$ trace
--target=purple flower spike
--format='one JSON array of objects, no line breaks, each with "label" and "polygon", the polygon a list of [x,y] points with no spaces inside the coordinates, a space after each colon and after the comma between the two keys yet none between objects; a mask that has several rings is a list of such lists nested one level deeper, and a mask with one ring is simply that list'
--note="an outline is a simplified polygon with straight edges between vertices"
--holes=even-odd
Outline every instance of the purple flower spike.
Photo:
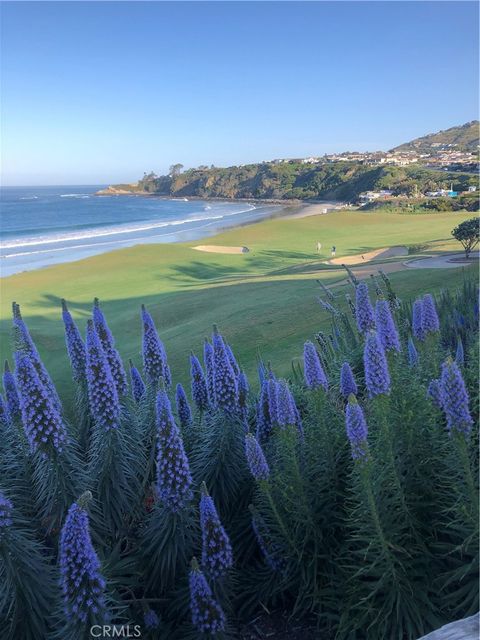
[{"label": "purple flower spike", "polygon": [[353,460],[366,459],[368,454],[368,447],[367,443],[368,429],[363,412],[354,395],[350,394],[346,408],[346,432],[351,446],[352,456]]},{"label": "purple flower spike", "polygon": [[434,299],[431,294],[425,294],[423,298],[422,328],[424,334],[438,333],[440,329],[440,324],[438,316]]},{"label": "purple flower spike", "polygon": [[235,375],[237,378],[240,374],[240,368],[238,364],[231,348],[227,343],[225,343],[225,347],[229,361],[231,365]]},{"label": "purple flower spike", "polygon": [[6,528],[12,525],[12,520],[11,516],[13,508],[12,502],[0,491],[0,536],[3,529],[3,532]]},{"label": "purple flower spike", "polygon": [[214,350],[212,344],[205,337],[204,346],[204,360],[206,376],[206,381],[209,401],[212,406],[216,406],[215,389],[215,373],[214,354]]},{"label": "purple flower spike", "polygon": [[191,428],[192,424],[192,415],[190,407],[184,390],[182,385],[179,382],[176,387],[176,400],[177,412],[181,427],[183,430],[187,430]]},{"label": "purple flower spike", "polygon": [[261,480],[266,480],[269,478],[270,470],[262,449],[260,445],[252,434],[248,433],[245,438],[245,450],[247,462],[251,473],[254,479],[258,481]]},{"label": "purple flower spike", "polygon": [[328,388],[328,382],[317,351],[313,343],[307,340],[304,345],[304,376],[307,387],[314,389],[321,387],[326,391]]},{"label": "purple flower spike", "polygon": [[205,483],[203,483],[200,504],[200,522],[202,534],[202,567],[207,574],[212,579],[217,579],[225,575],[232,566],[233,562],[232,550],[229,538],[224,529],[221,523],[212,498],[208,494]]},{"label": "purple flower spike", "polygon": [[225,627],[225,615],[220,605],[215,599],[204,575],[200,570],[197,562],[194,558],[192,562],[192,567],[189,578],[190,600],[190,605],[193,625],[202,633],[213,635],[223,631]]},{"label": "purple flower spike", "polygon": [[67,433],[60,414],[48,391],[41,382],[38,374],[28,356],[16,353],[16,370],[17,382],[20,398],[22,421],[32,452],[39,450],[46,454],[50,454],[54,452],[60,453],[67,440]]},{"label": "purple flower spike", "polygon": [[73,380],[78,383],[85,381],[86,365],[86,356],[85,347],[79,331],[66,305],[66,301],[62,299],[62,317],[65,327],[65,337],[67,350],[71,364]]},{"label": "purple flower spike", "polygon": [[98,298],[95,298],[92,316],[95,328],[106,357],[117,391],[119,397],[126,395],[128,391],[127,379],[123,364],[119,354],[115,347],[115,343],[103,313],[100,308]]},{"label": "purple flower spike", "polygon": [[442,365],[442,369],[440,381],[441,387],[441,399],[442,407],[447,419],[447,427],[450,432],[455,431],[467,435],[470,433],[473,422],[469,409],[469,398],[461,372],[456,363],[449,357]]},{"label": "purple flower spike", "polygon": [[55,387],[42,361],[26,325],[21,316],[19,304],[13,303],[14,319],[13,325],[14,329],[14,340],[18,351],[28,356],[30,361],[33,365],[43,386],[47,389],[52,401],[60,413],[62,409],[61,403]]},{"label": "purple flower spike", "polygon": [[212,338],[214,353],[214,374],[215,396],[217,404],[219,407],[228,413],[236,413],[238,402],[238,389],[236,377],[233,369],[230,363],[223,338],[218,332],[216,325],[214,327]]},{"label": "purple flower spike", "polygon": [[205,411],[208,407],[209,403],[207,385],[202,367],[197,357],[192,353],[190,357],[191,389],[192,397],[196,406],[199,411]]},{"label": "purple flower spike", "polygon": [[455,358],[455,361],[459,367],[460,367],[464,366],[465,361],[463,344],[461,339],[459,335],[457,342],[457,346]]},{"label": "purple flower spike", "polygon": [[409,337],[408,340],[407,351],[408,349],[408,356],[409,366],[413,368],[417,366],[419,362],[419,356],[417,350],[413,341],[411,337]]},{"label": "purple flower spike", "polygon": [[156,612],[152,609],[148,609],[144,614],[144,624],[146,628],[150,630],[154,629],[158,629],[160,625],[160,620]]},{"label": "purple flower spike", "polygon": [[104,609],[104,593],[106,585],[100,570],[100,562],[92,544],[89,529],[89,519],[85,508],[86,504],[91,498],[91,492],[86,492],[70,507],[60,535],[60,566],[64,608],[67,619],[83,623],[96,620],[102,613]]},{"label": "purple flower spike", "polygon": [[430,381],[427,391],[427,397],[430,397],[434,404],[440,409],[442,408],[442,393],[441,388],[440,379],[434,379]]},{"label": "purple flower spike", "polygon": [[281,427],[285,427],[289,425],[297,425],[297,410],[294,399],[291,393],[287,383],[285,380],[281,380],[277,385],[277,409],[278,423]]},{"label": "purple flower spike", "polygon": [[376,305],[376,324],[379,337],[385,351],[395,351],[400,352],[401,348],[398,332],[393,319],[388,301],[382,299],[378,299]]},{"label": "purple flower spike", "polygon": [[257,406],[257,439],[262,442],[267,439],[271,432],[272,428],[272,423],[269,410],[269,379],[265,378],[261,388],[259,400]]},{"label": "purple flower spike", "polygon": [[370,302],[368,286],[365,282],[360,282],[356,288],[356,302],[355,306],[356,310],[356,318],[358,331],[362,334],[366,334],[371,330],[375,328],[375,318],[374,311]]},{"label": "purple flower spike", "polygon": [[268,399],[269,413],[270,419],[272,426],[279,424],[278,411],[278,393],[279,387],[277,382],[274,378],[269,378],[267,383],[268,387]]},{"label": "purple flower spike", "polygon": [[188,460],[185,453],[181,436],[173,417],[170,402],[165,391],[161,389],[158,393],[156,407],[158,434],[157,486],[159,498],[172,512],[179,512],[192,498],[192,480]]},{"label": "purple flower spike", "polygon": [[106,430],[119,428],[120,419],[120,408],[117,389],[106,357],[92,320],[88,320],[86,338],[86,368],[89,404],[92,415],[98,427]]},{"label": "purple flower spike", "polygon": [[348,362],[344,362],[341,369],[340,376],[340,390],[342,395],[346,400],[350,394],[356,395],[358,390],[352,370]]},{"label": "purple flower spike", "polygon": [[376,332],[371,331],[367,336],[365,341],[364,356],[365,382],[370,398],[380,394],[388,394],[390,391],[390,378],[387,361],[385,356],[385,352]]},{"label": "purple flower spike", "polygon": [[0,438],[3,438],[2,432],[11,426],[11,417],[9,412],[8,407],[4,400],[2,395],[0,393]]},{"label": "purple flower spike", "polygon": [[140,373],[131,360],[129,360],[130,372],[130,377],[132,394],[134,401],[138,404],[142,399],[145,395],[146,391],[146,387]]},{"label": "purple flower spike", "polygon": [[10,370],[9,365],[7,360],[5,360],[5,365],[3,377],[3,385],[5,392],[7,409],[12,419],[20,414],[20,402],[16,385],[14,376]]},{"label": "purple flower spike", "polygon": [[167,361],[165,348],[159,337],[153,320],[151,316],[146,310],[145,306],[142,304],[143,344],[143,355],[144,371],[148,381],[153,385],[156,385],[162,376],[167,387],[171,385],[171,376]]},{"label": "purple flower spike", "polygon": [[415,338],[422,341],[425,339],[425,335],[423,319],[423,315],[424,311],[423,306],[423,300],[419,299],[414,302],[412,314],[412,326],[413,334]]}]

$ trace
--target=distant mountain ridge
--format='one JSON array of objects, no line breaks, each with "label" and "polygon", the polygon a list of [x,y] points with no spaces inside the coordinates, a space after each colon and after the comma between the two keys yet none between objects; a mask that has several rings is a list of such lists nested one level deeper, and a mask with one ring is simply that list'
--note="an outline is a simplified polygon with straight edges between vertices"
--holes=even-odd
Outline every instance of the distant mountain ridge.
[{"label": "distant mountain ridge", "polygon": [[430,153],[448,145],[454,146],[456,150],[474,152],[479,147],[479,137],[480,133],[478,120],[474,120],[463,125],[452,127],[448,129],[426,135],[405,143],[394,148],[390,151],[414,151],[426,153]]}]

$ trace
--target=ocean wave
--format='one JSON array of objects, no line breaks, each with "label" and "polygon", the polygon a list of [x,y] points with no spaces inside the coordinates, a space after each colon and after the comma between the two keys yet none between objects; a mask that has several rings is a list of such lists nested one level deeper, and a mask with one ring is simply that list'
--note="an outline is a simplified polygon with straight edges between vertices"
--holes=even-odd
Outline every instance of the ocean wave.
[{"label": "ocean wave", "polygon": [[87,194],[61,194],[60,197],[63,198],[74,198],[83,199],[88,198],[91,196]]},{"label": "ocean wave", "polygon": [[19,200],[34,200],[38,199],[38,196],[23,196],[25,197],[20,197]]},{"label": "ocean wave", "polygon": [[[43,236],[18,239],[0,243],[0,247],[4,249],[14,249],[32,246],[47,245],[53,245],[62,242],[69,242],[79,240],[86,240],[92,238],[105,237],[122,234],[130,234],[173,226],[177,226],[195,222],[209,221],[217,220],[236,215],[252,211],[254,207],[238,211],[214,216],[202,216],[192,217],[171,221],[166,221],[141,225],[118,227],[112,227],[103,231],[97,227],[93,227],[80,233],[65,233],[49,236]],[[15,255],[22,255],[18,253]]]}]

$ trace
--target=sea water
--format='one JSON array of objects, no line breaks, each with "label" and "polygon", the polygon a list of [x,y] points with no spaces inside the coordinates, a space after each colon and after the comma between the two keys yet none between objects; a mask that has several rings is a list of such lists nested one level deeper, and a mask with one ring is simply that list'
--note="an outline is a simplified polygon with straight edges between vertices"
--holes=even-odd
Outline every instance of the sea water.
[{"label": "sea water", "polygon": [[103,186],[83,186],[1,187],[0,195],[0,274],[4,277],[18,272],[40,268],[57,263],[81,259],[93,255],[137,244],[189,241],[215,234],[222,229],[254,221],[278,212],[280,206],[238,202],[209,201],[160,198],[153,196],[98,196],[94,194]]}]

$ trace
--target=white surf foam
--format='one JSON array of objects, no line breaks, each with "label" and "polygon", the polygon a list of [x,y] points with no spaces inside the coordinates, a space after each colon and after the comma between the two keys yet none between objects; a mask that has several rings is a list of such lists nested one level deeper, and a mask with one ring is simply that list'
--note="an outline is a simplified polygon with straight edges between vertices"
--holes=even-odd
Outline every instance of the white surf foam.
[{"label": "white surf foam", "polygon": [[[13,249],[37,246],[42,245],[54,245],[63,242],[70,242],[80,240],[86,240],[92,238],[105,237],[123,234],[130,234],[173,226],[178,226],[190,223],[215,220],[252,211],[255,207],[250,208],[214,216],[194,216],[184,219],[139,225],[118,226],[109,227],[108,229],[90,228],[82,232],[62,233],[49,236],[42,236],[27,238],[22,238],[0,243],[0,247],[4,249]],[[18,253],[14,255],[22,255]]]}]

